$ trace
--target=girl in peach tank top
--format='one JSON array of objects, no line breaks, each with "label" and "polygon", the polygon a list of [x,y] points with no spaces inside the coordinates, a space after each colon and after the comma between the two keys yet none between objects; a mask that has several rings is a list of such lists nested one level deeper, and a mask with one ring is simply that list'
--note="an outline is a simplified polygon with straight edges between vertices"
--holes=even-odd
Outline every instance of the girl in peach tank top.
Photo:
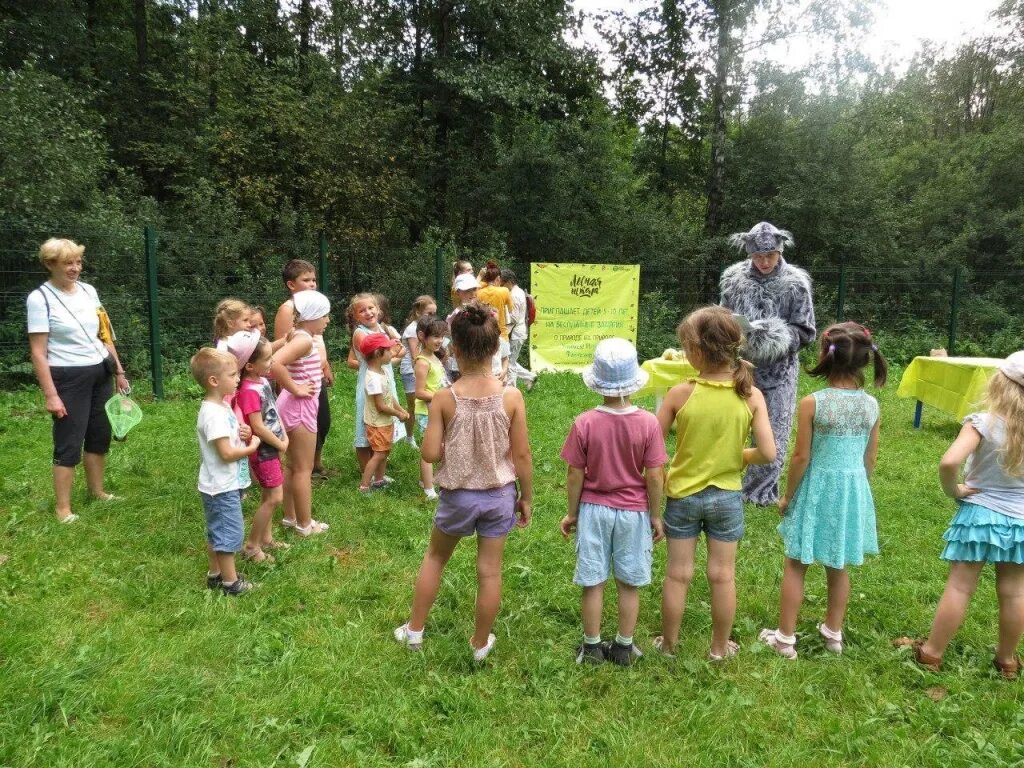
[{"label": "girl in peach tank top", "polygon": [[492,650],[497,638],[490,632],[500,606],[503,552],[507,535],[517,525],[524,528],[530,521],[532,501],[532,462],[528,440],[524,399],[518,389],[504,387],[491,373],[491,359],[499,345],[498,323],[490,309],[475,302],[465,306],[451,321],[452,346],[462,375],[452,387],[435,392],[429,405],[428,424],[420,446],[423,460],[441,463],[435,477],[441,489],[430,540],[416,581],[409,621],[393,631],[396,639],[413,651],[422,647],[425,622],[438,593],[444,568],[461,539],[476,534],[478,587],[474,632],[470,640],[473,659],[481,662]]}]

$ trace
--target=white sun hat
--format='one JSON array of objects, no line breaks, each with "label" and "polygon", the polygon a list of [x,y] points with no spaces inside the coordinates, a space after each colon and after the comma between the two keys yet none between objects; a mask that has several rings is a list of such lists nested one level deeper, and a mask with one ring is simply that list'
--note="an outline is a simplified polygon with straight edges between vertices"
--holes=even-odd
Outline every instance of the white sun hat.
[{"label": "white sun hat", "polygon": [[618,396],[623,397],[632,395],[644,387],[649,379],[649,374],[639,366],[637,352],[632,343],[622,338],[612,337],[600,341],[595,348],[593,363],[582,370],[582,377],[586,386],[593,391],[604,396],[614,397]]},{"label": "white sun hat", "polygon": [[468,290],[480,287],[475,275],[464,273],[456,276],[454,283],[454,289],[458,291]]},{"label": "white sun hat", "polygon": [[999,366],[999,370],[1006,376],[1019,385],[1024,386],[1024,350],[1010,354]]}]

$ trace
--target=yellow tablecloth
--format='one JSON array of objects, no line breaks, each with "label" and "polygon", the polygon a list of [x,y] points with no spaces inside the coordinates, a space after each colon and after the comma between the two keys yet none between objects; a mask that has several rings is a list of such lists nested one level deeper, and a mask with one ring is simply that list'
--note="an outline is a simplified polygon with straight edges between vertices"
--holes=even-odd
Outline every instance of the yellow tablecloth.
[{"label": "yellow tablecloth", "polygon": [[916,399],[961,419],[974,410],[983,394],[988,380],[1003,360],[994,358],[941,357],[918,356],[904,371],[897,393],[900,397]]},{"label": "yellow tablecloth", "polygon": [[697,375],[697,370],[685,360],[668,360],[659,357],[643,362],[641,368],[650,373],[650,379],[643,389],[637,392],[635,396],[654,395],[660,398],[672,387],[682,382],[686,379]]}]

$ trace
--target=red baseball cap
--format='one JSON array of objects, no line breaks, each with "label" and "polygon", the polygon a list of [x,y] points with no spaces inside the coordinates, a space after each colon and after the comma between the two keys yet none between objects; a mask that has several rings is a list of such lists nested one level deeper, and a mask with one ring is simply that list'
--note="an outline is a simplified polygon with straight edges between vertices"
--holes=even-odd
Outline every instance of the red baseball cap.
[{"label": "red baseball cap", "polygon": [[388,348],[401,344],[398,340],[394,339],[383,333],[369,333],[360,341],[359,350],[364,357],[369,357],[375,350]]}]

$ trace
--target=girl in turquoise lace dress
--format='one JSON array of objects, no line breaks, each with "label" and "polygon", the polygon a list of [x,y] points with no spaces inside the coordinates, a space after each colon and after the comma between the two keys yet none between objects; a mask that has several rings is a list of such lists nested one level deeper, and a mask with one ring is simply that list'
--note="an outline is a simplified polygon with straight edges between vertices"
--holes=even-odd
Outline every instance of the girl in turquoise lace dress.
[{"label": "girl in turquoise lace dress", "polygon": [[828,650],[840,654],[843,648],[842,629],[850,589],[847,565],[861,565],[865,554],[878,554],[874,503],[868,479],[876,461],[879,426],[879,408],[876,399],[864,392],[864,368],[873,363],[875,387],[884,385],[888,366],[873,341],[869,330],[858,324],[848,322],[830,326],[822,336],[819,363],[807,373],[828,380],[829,387],[802,399],[799,404],[797,441],[790,465],[787,490],[778,507],[783,520],[778,529],[784,540],[785,560],[778,629],[763,629],[759,638],[786,659],[797,658],[795,630],[799,609],[803,601],[805,576],[809,564],[821,563],[826,569],[828,601],[825,621],[817,626]]}]

